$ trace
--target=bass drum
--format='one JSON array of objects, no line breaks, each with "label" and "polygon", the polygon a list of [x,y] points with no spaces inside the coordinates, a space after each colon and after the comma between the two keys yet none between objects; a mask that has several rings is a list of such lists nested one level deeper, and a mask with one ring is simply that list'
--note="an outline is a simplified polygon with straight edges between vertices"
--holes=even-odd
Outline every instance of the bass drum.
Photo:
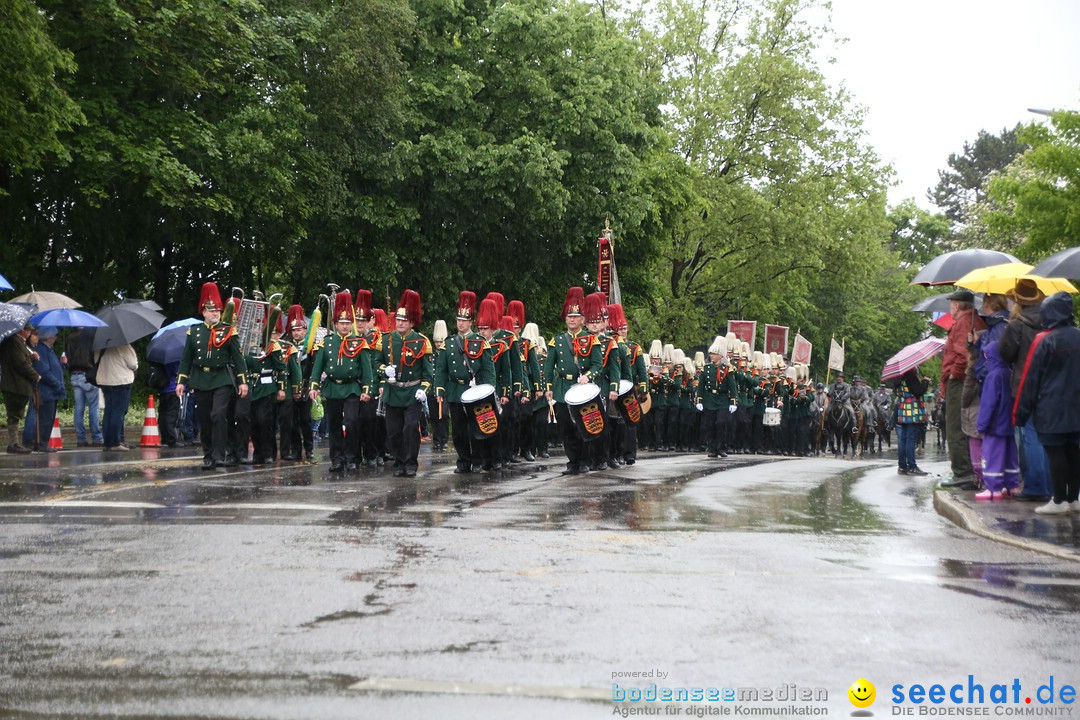
[{"label": "bass drum", "polygon": [[781,410],[777,408],[766,408],[763,420],[764,426],[768,426],[775,427],[781,425]]},{"label": "bass drum", "polygon": [[469,423],[471,436],[476,440],[492,439],[499,430],[499,417],[501,410],[494,386],[487,384],[481,384],[469,388],[462,393],[461,400]]},{"label": "bass drum", "polygon": [[589,383],[575,385],[566,391],[564,398],[567,405],[573,423],[583,441],[590,441],[598,438],[603,432],[605,427],[604,406],[600,396],[600,389],[596,384]]},{"label": "bass drum", "polygon": [[641,419],[643,411],[641,406],[634,391],[634,384],[628,380],[621,380],[619,384],[618,397],[616,401],[617,408],[620,414],[626,422],[633,424],[637,424]]}]

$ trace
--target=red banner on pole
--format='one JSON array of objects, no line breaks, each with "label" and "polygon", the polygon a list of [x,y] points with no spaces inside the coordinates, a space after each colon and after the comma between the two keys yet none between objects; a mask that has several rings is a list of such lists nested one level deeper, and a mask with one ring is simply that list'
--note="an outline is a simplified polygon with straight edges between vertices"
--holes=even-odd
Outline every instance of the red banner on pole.
[{"label": "red banner on pole", "polygon": [[764,352],[769,353],[775,353],[779,355],[787,355],[788,335],[789,328],[785,326],[766,324],[764,346]]},{"label": "red banner on pole", "polygon": [[793,364],[809,365],[811,360],[812,348],[812,344],[802,336],[797,333],[794,339],[791,360]]},{"label": "red banner on pole", "polygon": [[739,341],[748,343],[751,352],[755,351],[756,331],[756,321],[733,320],[729,320],[727,324],[728,332],[734,333]]},{"label": "red banner on pole", "polygon": [[613,255],[609,236],[605,235],[598,238],[599,251],[599,255],[597,277],[597,282],[599,291],[604,293],[610,304],[611,300]]}]

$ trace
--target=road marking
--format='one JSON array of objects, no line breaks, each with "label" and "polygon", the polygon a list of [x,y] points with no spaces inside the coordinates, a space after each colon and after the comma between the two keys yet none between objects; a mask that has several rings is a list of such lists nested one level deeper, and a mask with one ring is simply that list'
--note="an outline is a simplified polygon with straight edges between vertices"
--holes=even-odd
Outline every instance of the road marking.
[{"label": "road marking", "polygon": [[163,509],[169,506],[153,503],[139,502],[72,500],[56,499],[55,500],[11,502],[0,502],[0,507],[48,507],[52,508],[61,507],[107,508]]},{"label": "road marking", "polygon": [[611,691],[604,689],[567,687],[563,686],[527,685],[437,681],[400,678],[371,678],[349,686],[349,690],[362,691],[405,692],[462,695],[483,695],[533,697],[596,701],[611,701]]}]

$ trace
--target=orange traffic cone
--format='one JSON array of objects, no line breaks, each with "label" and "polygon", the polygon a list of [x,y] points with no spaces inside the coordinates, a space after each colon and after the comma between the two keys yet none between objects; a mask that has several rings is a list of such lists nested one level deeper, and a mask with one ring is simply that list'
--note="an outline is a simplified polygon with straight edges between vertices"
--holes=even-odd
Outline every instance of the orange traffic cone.
[{"label": "orange traffic cone", "polygon": [[63,449],[63,445],[60,426],[58,417],[54,418],[54,423],[48,443],[48,447],[52,449],[61,450]]},{"label": "orange traffic cone", "polygon": [[140,444],[141,447],[160,447],[160,438],[154,400],[154,395],[150,394],[148,398],[148,405],[145,415]]}]

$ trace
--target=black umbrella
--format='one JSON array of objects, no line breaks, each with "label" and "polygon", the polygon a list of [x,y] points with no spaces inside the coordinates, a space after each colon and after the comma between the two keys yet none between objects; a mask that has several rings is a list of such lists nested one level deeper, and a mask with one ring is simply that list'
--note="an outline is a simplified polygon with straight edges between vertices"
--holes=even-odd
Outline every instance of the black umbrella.
[{"label": "black umbrella", "polygon": [[981,249],[967,249],[945,253],[935,258],[924,267],[909,284],[916,285],[946,285],[951,284],[973,270],[994,265],[1011,262],[1018,262],[1017,258],[1000,251]]},{"label": "black umbrella", "polygon": [[[950,312],[950,302],[949,297],[952,293],[951,292],[932,296],[925,298],[912,306],[911,311],[915,312],[938,313]],[[981,304],[983,297],[981,293],[975,295],[975,304],[977,308]]]},{"label": "black umbrella", "polygon": [[34,311],[34,306],[21,303],[0,303],[0,341],[24,329],[30,317]]},{"label": "black umbrella", "polygon": [[128,299],[122,302],[129,303],[133,303],[138,304],[157,312],[163,312],[163,308],[159,304],[152,300],[146,299]]},{"label": "black umbrella", "polygon": [[1057,253],[1042,261],[1031,270],[1029,274],[1049,278],[1080,279],[1080,247],[1074,247]]},{"label": "black umbrella", "polygon": [[92,349],[96,350],[125,345],[152,334],[165,322],[165,316],[137,302],[121,302],[106,306],[95,314],[106,323],[108,327],[98,328],[94,331]]}]

